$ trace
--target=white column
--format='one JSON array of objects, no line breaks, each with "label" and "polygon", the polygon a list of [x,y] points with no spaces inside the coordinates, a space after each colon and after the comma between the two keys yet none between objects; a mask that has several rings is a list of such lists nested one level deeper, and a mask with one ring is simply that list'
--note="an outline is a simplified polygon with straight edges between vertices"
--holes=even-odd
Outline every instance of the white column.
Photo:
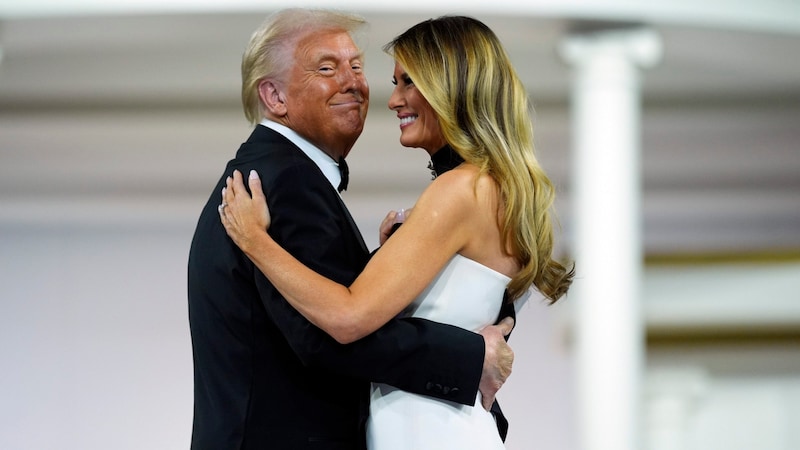
[{"label": "white column", "polygon": [[643,450],[686,450],[689,445],[690,426],[696,422],[696,412],[708,390],[709,376],[702,367],[673,367],[667,368],[653,369],[647,372],[644,384],[644,427],[645,433]]},{"label": "white column", "polygon": [[575,342],[579,445],[581,450],[641,450],[641,382],[644,358],[644,333],[640,310],[640,283],[642,260],[640,203],[640,67],[654,63],[660,58],[660,41],[655,33],[647,28],[609,30],[567,37],[561,48],[563,57],[572,65],[574,72],[571,107],[573,136],[573,180],[571,196],[574,207],[574,257],[576,264],[576,277],[569,301],[575,303]]}]

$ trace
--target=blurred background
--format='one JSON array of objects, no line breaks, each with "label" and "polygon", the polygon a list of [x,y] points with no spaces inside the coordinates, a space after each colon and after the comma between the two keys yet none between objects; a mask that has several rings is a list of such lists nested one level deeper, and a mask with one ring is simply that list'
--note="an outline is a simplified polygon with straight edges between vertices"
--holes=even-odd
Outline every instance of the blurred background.
[{"label": "blurred background", "polygon": [[[323,6],[358,12],[372,23],[364,39],[372,106],[365,131],[350,156],[351,188],[343,195],[371,248],[377,246],[377,225],[388,210],[411,206],[430,180],[425,152],[398,145],[398,121],[387,107],[393,62],[380,51],[383,44],[418,21],[443,14],[469,14],[487,23],[503,41],[533,100],[538,157],[558,187],[559,253],[577,261],[576,291],[552,307],[534,298],[524,306],[510,342],[516,351],[515,371],[498,397],[511,423],[507,449],[591,450],[794,450],[800,448],[800,4],[794,0],[550,1],[409,1],[382,5],[369,1],[179,1],[4,0],[0,6],[0,362],[0,448],[12,450],[77,449],[188,449],[192,416],[192,365],[186,302],[186,261],[196,219],[223,167],[250,132],[239,105],[239,60],[250,35],[270,12],[288,6]],[[592,44],[631,30],[650,32],[650,62]],[[593,166],[585,152],[619,161],[619,151],[575,112],[584,110],[615,134],[632,137],[626,166]],[[587,62],[599,52],[634,76],[621,85]],[[606,89],[632,102],[627,114],[583,101]],[[621,209],[586,208],[587,200],[613,203],[620,192],[633,200]],[[602,264],[591,262],[586,249],[607,241],[627,251],[601,251]],[[564,46],[577,36],[590,50],[567,55]],[[635,225],[632,232],[619,233],[619,217]],[[597,402],[594,390],[619,394]],[[612,40],[611,48],[628,48],[624,38]],[[588,88],[580,79],[598,79]],[[593,180],[587,189],[578,177]]]}]

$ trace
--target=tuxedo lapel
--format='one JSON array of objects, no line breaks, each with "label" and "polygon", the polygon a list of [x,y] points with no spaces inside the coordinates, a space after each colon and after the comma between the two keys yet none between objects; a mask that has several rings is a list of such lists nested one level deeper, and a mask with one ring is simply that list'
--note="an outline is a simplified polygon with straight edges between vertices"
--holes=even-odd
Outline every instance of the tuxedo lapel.
[{"label": "tuxedo lapel", "polygon": [[365,253],[370,253],[363,239],[363,237],[357,225],[351,215],[348,208],[344,203],[343,199],[338,195],[337,196],[338,200],[342,208],[344,214],[354,233],[361,248]]},{"label": "tuxedo lapel", "polygon": [[[260,141],[271,141],[273,145],[280,143],[292,148],[299,154],[313,163],[313,161],[300,149],[289,140],[277,132],[267,127],[258,125],[255,128],[247,142],[254,143]],[[361,233],[342,198],[335,188],[331,186],[332,195],[337,199],[342,212],[355,236],[357,241],[364,253],[370,253],[364,241]],[[236,158],[246,159],[248,154],[239,154]],[[320,177],[325,177],[321,170],[317,166],[318,172]]]}]

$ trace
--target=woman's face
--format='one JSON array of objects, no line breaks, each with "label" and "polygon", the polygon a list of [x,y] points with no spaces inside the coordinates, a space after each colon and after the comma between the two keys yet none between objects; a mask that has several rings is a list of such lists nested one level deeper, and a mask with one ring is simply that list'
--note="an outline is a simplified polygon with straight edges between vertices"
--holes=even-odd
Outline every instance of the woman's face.
[{"label": "woman's face", "polygon": [[389,108],[395,111],[400,122],[401,137],[399,142],[405,147],[419,147],[424,149],[431,155],[447,144],[441,132],[436,114],[428,102],[417,89],[403,68],[399,63],[395,63],[393,82],[395,86],[389,101]]}]

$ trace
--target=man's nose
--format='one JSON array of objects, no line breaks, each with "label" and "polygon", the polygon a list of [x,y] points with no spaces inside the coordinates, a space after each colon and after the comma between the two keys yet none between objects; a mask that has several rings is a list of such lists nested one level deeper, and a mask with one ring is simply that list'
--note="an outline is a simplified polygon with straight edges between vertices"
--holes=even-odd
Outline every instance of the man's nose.
[{"label": "man's nose", "polygon": [[348,68],[340,72],[341,79],[340,83],[343,92],[354,90],[361,90],[365,82],[365,78],[363,73],[357,71],[351,68]]}]

